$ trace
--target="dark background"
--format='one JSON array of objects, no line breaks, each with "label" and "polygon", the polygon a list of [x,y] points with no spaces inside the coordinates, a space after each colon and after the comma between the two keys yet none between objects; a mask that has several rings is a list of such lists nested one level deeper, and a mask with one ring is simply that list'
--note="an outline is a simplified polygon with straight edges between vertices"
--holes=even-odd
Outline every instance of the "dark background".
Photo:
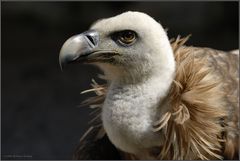
[{"label": "dark background", "polygon": [[97,79],[96,73],[101,72],[93,66],[75,65],[70,66],[63,72],[61,71],[58,62],[58,56],[61,46],[67,38],[73,35],[87,30],[91,23],[98,19],[113,16],[127,10],[143,11],[152,16],[161,23],[164,27],[169,29],[168,34],[170,38],[175,37],[179,34],[183,36],[192,34],[191,39],[186,43],[189,45],[214,48],[224,50],[238,49],[238,2],[123,2],[2,2],[1,5],[2,24],[1,29],[1,85],[2,89],[1,94],[1,135],[2,159],[28,159],[23,155],[32,156],[29,159],[71,159],[73,149],[78,142],[80,137],[88,126],[87,122],[90,118],[88,114],[89,110],[86,108],[78,108],[77,105],[89,95],[80,95],[80,91],[90,88],[91,77]]}]

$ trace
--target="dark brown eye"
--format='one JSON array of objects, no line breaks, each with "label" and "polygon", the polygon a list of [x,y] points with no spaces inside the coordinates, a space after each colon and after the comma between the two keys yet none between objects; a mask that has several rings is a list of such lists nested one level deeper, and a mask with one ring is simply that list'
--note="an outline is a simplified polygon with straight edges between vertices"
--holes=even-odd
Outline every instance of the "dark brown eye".
[{"label": "dark brown eye", "polygon": [[132,45],[136,40],[137,39],[137,35],[134,31],[130,30],[123,30],[125,31],[120,31],[113,34],[112,36],[113,36],[112,38],[121,45],[126,46]]}]

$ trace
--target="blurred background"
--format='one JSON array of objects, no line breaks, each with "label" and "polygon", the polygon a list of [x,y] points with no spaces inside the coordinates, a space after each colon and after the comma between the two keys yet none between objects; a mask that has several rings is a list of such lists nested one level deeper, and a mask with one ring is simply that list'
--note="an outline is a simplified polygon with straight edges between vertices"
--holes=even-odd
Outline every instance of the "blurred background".
[{"label": "blurred background", "polygon": [[62,72],[59,67],[58,56],[61,47],[65,40],[71,36],[85,31],[96,19],[110,17],[128,10],[139,11],[145,12],[153,17],[162,24],[164,28],[168,28],[168,37],[172,38],[178,35],[185,36],[192,33],[192,36],[186,44],[192,46],[209,47],[222,50],[228,50],[237,49],[239,44],[238,39],[239,33],[238,18],[238,2],[1,2],[1,9],[1,78],[1,147],[2,159],[71,159],[73,150],[82,135],[88,126],[87,122],[90,118],[88,109],[76,107],[90,94],[81,95],[80,92],[89,88],[92,77],[97,80],[97,74],[102,72],[92,66],[81,65],[79,64],[69,66]]}]

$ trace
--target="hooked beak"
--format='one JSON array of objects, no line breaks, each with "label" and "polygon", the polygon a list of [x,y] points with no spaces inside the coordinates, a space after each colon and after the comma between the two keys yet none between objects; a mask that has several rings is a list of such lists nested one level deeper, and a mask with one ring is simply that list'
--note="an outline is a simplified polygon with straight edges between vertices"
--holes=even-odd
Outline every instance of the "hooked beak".
[{"label": "hooked beak", "polygon": [[63,68],[66,64],[79,62],[80,63],[92,63],[96,62],[109,63],[114,63],[115,61],[115,56],[120,56],[121,54],[115,50],[103,49],[98,49],[99,39],[99,35],[97,31],[93,30],[89,30],[81,34],[70,37],[63,45],[61,49],[59,57],[59,61],[61,69],[63,69]]},{"label": "hooked beak", "polygon": [[89,55],[94,52],[95,48],[98,46],[99,38],[99,33],[93,30],[89,30],[81,34],[70,37],[63,45],[61,49],[59,57],[59,61],[61,69],[67,64],[75,62],[80,62],[85,60],[88,56]]}]

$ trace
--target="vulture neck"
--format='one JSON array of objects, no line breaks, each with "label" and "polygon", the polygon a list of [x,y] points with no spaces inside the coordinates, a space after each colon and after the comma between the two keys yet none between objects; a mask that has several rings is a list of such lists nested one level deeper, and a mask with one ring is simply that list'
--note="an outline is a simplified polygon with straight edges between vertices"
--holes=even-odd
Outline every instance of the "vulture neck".
[{"label": "vulture neck", "polygon": [[[102,117],[104,129],[105,129],[107,133],[109,138],[115,146],[122,150],[130,153],[137,154],[141,153],[139,149],[144,148],[150,148],[156,146],[162,145],[164,140],[163,135],[153,132],[153,123],[158,120],[161,113],[166,111],[168,106],[166,104],[162,105],[163,100],[167,95],[174,78],[175,66],[174,58],[170,59],[169,58],[170,62],[166,61],[163,63],[159,63],[155,66],[150,74],[142,77],[144,79],[132,79],[133,76],[127,77],[127,76],[122,79],[111,79],[109,89],[103,106]],[[131,140],[127,139],[131,137]]]},{"label": "vulture neck", "polygon": [[[157,66],[148,74],[146,74],[142,75],[137,72],[133,71],[132,74],[126,73],[127,74],[122,74],[117,77],[117,79],[113,79],[110,83],[110,85],[109,92],[113,92],[117,94],[122,95],[122,97],[130,97],[138,99],[139,97],[139,100],[137,100],[138,105],[142,105],[142,101],[149,103],[149,104],[144,107],[149,108],[155,108],[161,104],[163,99],[167,96],[175,75],[175,62],[171,64],[174,66],[168,66],[164,68],[163,68],[162,64],[158,66]],[[134,100],[131,100],[135,105]],[[141,97],[143,98],[141,101]]]}]

